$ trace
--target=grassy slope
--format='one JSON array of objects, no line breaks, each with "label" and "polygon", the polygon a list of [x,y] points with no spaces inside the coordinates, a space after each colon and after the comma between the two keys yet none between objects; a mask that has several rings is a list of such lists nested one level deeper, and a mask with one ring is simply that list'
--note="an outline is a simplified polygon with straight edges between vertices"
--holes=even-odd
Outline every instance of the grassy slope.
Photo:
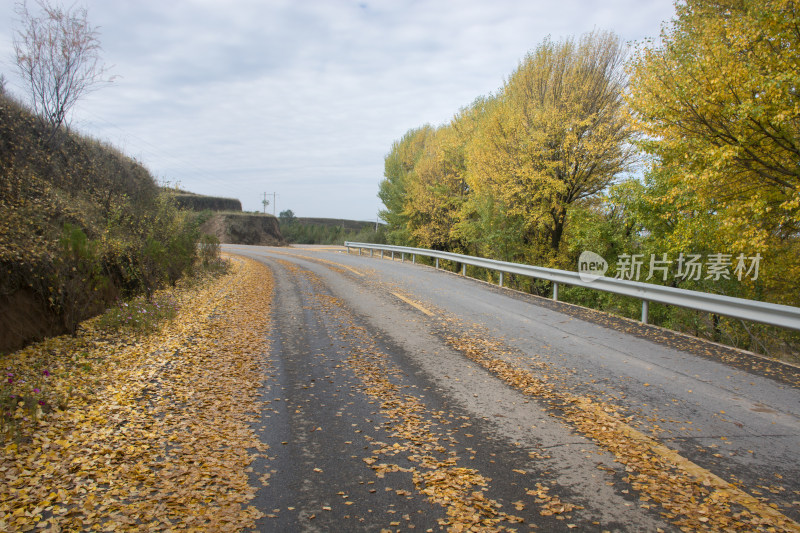
[{"label": "grassy slope", "polygon": [[31,340],[74,329],[80,320],[102,310],[107,303],[119,297],[149,290],[161,283],[176,280],[186,268],[186,254],[194,255],[194,243],[186,221],[163,197],[149,172],[140,164],[107,145],[71,132],[61,132],[49,143],[38,118],[22,105],[4,94],[0,94],[0,351],[16,348]]}]

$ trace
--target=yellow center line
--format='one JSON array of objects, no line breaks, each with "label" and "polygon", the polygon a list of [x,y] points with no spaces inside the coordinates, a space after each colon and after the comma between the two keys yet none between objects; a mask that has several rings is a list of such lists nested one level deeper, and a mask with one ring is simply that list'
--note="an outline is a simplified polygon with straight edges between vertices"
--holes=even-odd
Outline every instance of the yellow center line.
[{"label": "yellow center line", "polygon": [[305,257],[310,260],[321,262],[332,265],[342,268],[346,269],[359,276],[365,276],[365,274],[350,267],[339,263],[319,258],[311,258]]},{"label": "yellow center line", "polygon": [[597,418],[606,420],[609,425],[614,426],[624,435],[646,445],[656,454],[670,461],[679,468],[683,470],[705,485],[728,495],[729,501],[737,503],[747,508],[756,515],[773,520],[787,530],[800,532],[800,525],[769,505],[763,502],[681,455],[676,451],[662,444],[627,424],[620,422],[603,411],[601,407],[584,398],[578,398],[577,402],[584,411],[593,412]]},{"label": "yellow center line", "polygon": [[419,304],[397,293],[392,292],[391,294],[408,304],[422,312],[428,316],[434,316],[434,313],[423,307]]}]

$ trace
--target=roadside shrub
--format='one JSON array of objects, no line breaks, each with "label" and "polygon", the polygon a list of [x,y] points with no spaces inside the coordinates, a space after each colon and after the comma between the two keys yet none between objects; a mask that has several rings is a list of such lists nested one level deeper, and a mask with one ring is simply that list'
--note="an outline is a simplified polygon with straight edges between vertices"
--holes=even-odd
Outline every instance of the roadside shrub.
[{"label": "roadside shrub", "polygon": [[199,246],[199,254],[202,265],[206,268],[210,267],[220,261],[220,252],[221,248],[219,239],[214,235],[207,234],[203,234],[200,239]]},{"label": "roadside shrub", "polygon": [[84,318],[89,310],[101,310],[104,304],[103,300],[104,290],[110,286],[109,279],[103,274],[98,257],[98,242],[89,239],[82,229],[66,223],[60,239],[60,253],[53,262],[48,284],[49,300],[53,308],[62,318],[64,326],[70,333],[74,333],[80,321]]}]

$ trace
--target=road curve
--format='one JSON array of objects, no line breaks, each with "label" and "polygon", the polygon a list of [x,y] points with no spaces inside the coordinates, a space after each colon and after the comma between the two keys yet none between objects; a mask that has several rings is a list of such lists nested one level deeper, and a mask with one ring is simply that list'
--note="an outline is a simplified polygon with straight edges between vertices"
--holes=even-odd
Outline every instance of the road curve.
[{"label": "road curve", "polygon": [[772,530],[800,532],[800,369],[636,323],[521,294],[425,266],[354,254],[333,247],[279,248],[224,245],[224,251],[252,258],[268,265],[275,279],[270,364],[262,391],[264,403],[257,430],[270,449],[254,463],[252,477],[259,489],[254,503],[267,515],[258,523],[261,531],[499,530],[586,531]]}]

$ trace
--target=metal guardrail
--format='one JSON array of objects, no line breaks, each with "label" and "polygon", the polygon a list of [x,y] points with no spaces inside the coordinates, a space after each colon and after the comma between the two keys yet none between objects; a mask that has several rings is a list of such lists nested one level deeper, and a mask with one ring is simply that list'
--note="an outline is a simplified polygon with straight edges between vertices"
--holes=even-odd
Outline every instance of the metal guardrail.
[{"label": "metal guardrail", "polygon": [[600,277],[591,281],[584,281],[577,272],[567,271],[488,259],[434,250],[388,245],[365,243],[345,242],[348,252],[353,248],[357,248],[360,256],[364,249],[370,250],[371,255],[376,251],[391,253],[393,260],[396,253],[401,254],[401,261],[409,254],[415,263],[417,255],[436,259],[435,267],[439,269],[439,260],[453,261],[462,264],[462,275],[466,274],[466,264],[499,272],[499,285],[503,286],[503,274],[506,273],[547,280],[553,282],[553,299],[558,300],[558,285],[577,286],[637,298],[642,301],[642,323],[648,323],[649,302],[678,306],[800,331],[800,308],[690,290],[606,277]]}]

